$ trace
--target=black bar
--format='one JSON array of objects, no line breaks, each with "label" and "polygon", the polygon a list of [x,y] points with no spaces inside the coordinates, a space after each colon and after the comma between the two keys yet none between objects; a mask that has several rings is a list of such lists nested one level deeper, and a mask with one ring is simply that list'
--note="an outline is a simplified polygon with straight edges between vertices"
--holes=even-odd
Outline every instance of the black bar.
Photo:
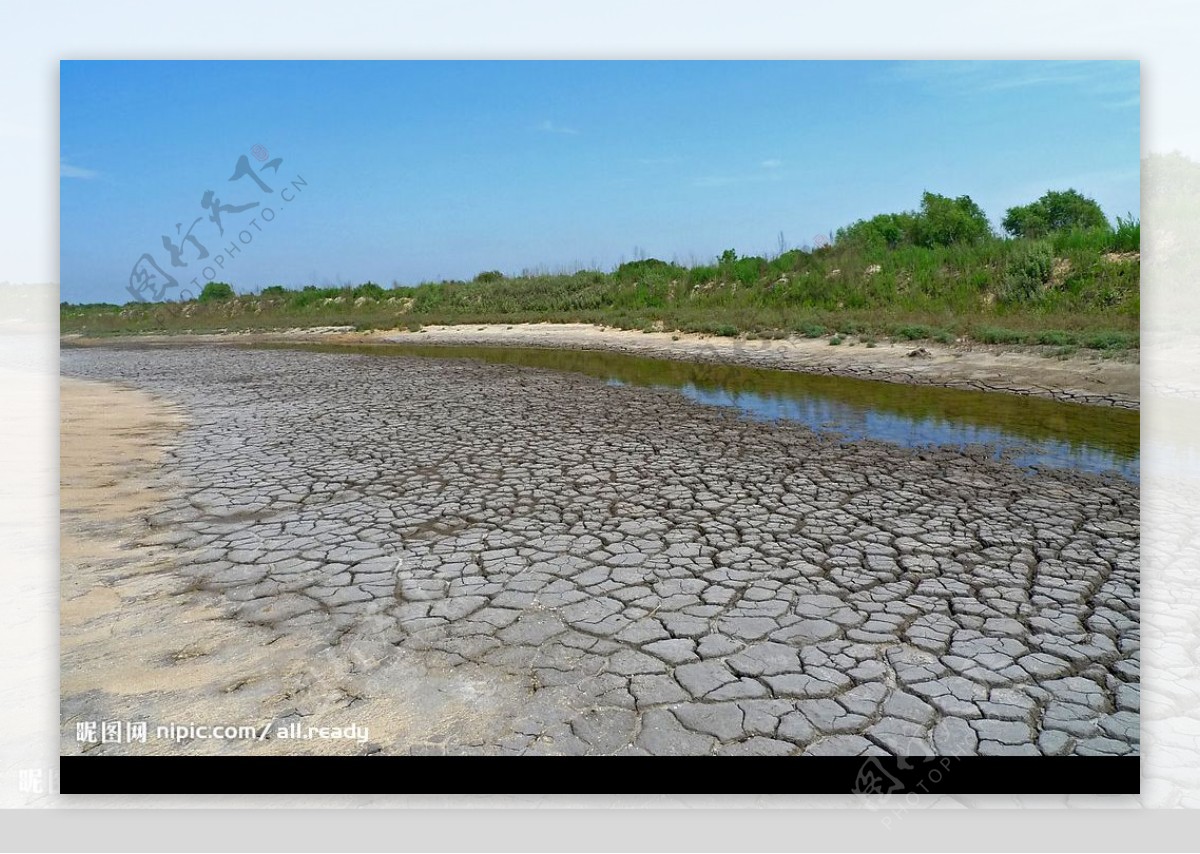
[{"label": "black bar", "polygon": [[[60,791],[65,794],[476,794],[494,791],[476,787],[501,781],[511,786],[505,793],[642,794],[774,793],[779,794],[1137,794],[1140,790],[1140,757],[1134,756],[900,758],[896,757],[579,757],[391,756],[63,756],[60,761]],[[524,792],[514,787],[538,783],[539,788]]]}]

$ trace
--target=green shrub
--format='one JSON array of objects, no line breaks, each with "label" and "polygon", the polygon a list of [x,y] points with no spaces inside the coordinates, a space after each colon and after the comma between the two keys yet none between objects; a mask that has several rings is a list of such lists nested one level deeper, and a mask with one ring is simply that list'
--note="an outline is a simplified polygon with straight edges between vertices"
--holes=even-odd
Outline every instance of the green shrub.
[{"label": "green shrub", "polygon": [[1050,191],[1034,202],[1024,206],[1018,206],[1008,209],[1002,223],[1004,230],[1016,237],[1040,238],[1057,231],[1076,229],[1086,230],[1102,228],[1107,229],[1109,224],[1100,207],[1096,202],[1073,189],[1062,191]]},{"label": "green shrub", "polygon": [[1040,345],[1064,347],[1072,345],[1075,341],[1075,337],[1067,332],[1052,330],[1048,330],[1037,334],[1034,340]]},{"label": "green shrub", "polygon": [[1114,237],[1113,231],[1107,224],[1101,227],[1065,229],[1053,233],[1048,237],[1056,255],[1080,254],[1099,255],[1111,249]]},{"label": "green shrub", "polygon": [[1050,279],[1053,269],[1053,252],[1051,244],[1045,240],[1034,243],[1022,243],[1016,246],[1006,264],[1000,290],[997,295],[1000,300],[1007,303],[1028,302],[1039,296],[1043,287]]},{"label": "green shrub", "polygon": [[1081,342],[1082,346],[1090,349],[1109,350],[1123,349],[1137,346],[1138,337],[1135,333],[1112,332],[1101,332],[1084,336]]},{"label": "green shrub", "polygon": [[865,249],[895,248],[901,245],[910,245],[916,242],[918,215],[912,211],[892,214],[880,214],[868,220],[860,220],[850,226],[838,230],[835,240],[838,245],[855,245]]},{"label": "green shrub", "polygon": [[234,297],[235,293],[231,285],[221,282],[209,282],[203,288],[199,297],[199,302],[204,303],[215,301],[227,300]]},{"label": "green shrub", "polygon": [[301,291],[288,293],[287,300],[289,306],[295,308],[304,308],[316,305],[327,299],[332,299],[345,294],[341,288],[320,288],[310,285],[304,287]]},{"label": "green shrub", "polygon": [[686,277],[688,284],[693,286],[711,283],[719,278],[720,272],[718,268],[712,265],[695,267],[689,270]]},{"label": "green shrub", "polygon": [[977,330],[973,336],[979,341],[986,344],[1023,344],[1027,339],[1026,333],[1002,328],[985,327]]},{"label": "green shrub", "polygon": [[1140,252],[1140,220],[1135,219],[1131,213],[1127,218],[1117,217],[1117,227],[1113,235],[1111,247],[1113,251],[1122,252]]},{"label": "green shrub", "polygon": [[931,337],[932,331],[930,327],[922,325],[904,325],[893,328],[893,335],[899,339],[908,341],[915,340],[927,339]]},{"label": "green shrub", "polygon": [[756,284],[769,267],[762,257],[745,257],[737,260],[732,266],[732,277],[738,282],[747,286]]},{"label": "green shrub", "polygon": [[913,242],[925,247],[946,246],[962,243],[976,243],[992,235],[992,229],[985,213],[969,196],[963,195],[954,199],[925,191],[922,198],[921,211],[914,224],[915,233]]},{"label": "green shrub", "polygon": [[777,273],[784,274],[796,271],[804,265],[808,256],[803,250],[796,249],[784,252],[769,262],[769,269]]},{"label": "green shrub", "polygon": [[474,282],[482,284],[500,281],[506,278],[501,271],[495,270],[481,272],[474,277]]},{"label": "green shrub", "polygon": [[353,297],[356,298],[364,297],[376,300],[383,298],[385,292],[382,287],[371,282],[368,282],[353,289]]},{"label": "green shrub", "polygon": [[665,281],[675,277],[683,277],[687,273],[684,269],[676,265],[652,258],[621,264],[614,273],[614,277],[620,282],[629,282],[642,280]]},{"label": "green shrub", "polygon": [[925,191],[922,197],[920,211],[877,215],[869,220],[861,220],[837,232],[835,245],[842,247],[853,246],[862,249],[892,249],[908,245],[928,247],[974,244],[994,236],[986,214],[970,197],[965,195],[953,198]]}]

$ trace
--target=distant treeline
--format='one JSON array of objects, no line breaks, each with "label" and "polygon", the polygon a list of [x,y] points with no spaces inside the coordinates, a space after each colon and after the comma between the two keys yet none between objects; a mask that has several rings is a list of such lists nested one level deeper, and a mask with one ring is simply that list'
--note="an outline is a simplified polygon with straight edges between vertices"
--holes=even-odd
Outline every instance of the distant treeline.
[{"label": "distant treeline", "polygon": [[352,325],[361,329],[409,327],[446,323],[587,322],[625,327],[768,337],[838,333],[871,342],[875,336],[924,337],[1109,349],[1137,346],[1140,224],[1132,215],[1111,225],[1094,201],[1071,189],[1008,210],[1001,224],[1007,236],[997,234],[973,199],[925,193],[917,210],[876,216],[839,229],[829,245],[780,252],[776,257],[742,256],[729,249],[711,263],[689,267],[652,258],[623,263],[613,271],[585,270],[563,275],[508,275],[491,269],[470,280],[387,287],[369,282],[356,286],[287,288],[272,285],[255,294],[238,295],[229,283],[210,282],[195,301],[62,306],[62,331],[98,334],[215,329],[272,329],[319,325]]}]

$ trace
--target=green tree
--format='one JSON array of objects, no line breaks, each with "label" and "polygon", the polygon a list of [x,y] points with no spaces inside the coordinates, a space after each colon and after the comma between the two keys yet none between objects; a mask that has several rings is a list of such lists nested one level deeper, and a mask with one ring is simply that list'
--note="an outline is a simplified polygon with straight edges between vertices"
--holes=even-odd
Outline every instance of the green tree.
[{"label": "green tree", "polygon": [[1005,231],[1016,237],[1040,238],[1052,232],[1075,229],[1108,228],[1109,224],[1098,203],[1073,189],[1062,191],[1049,191],[1036,201],[1023,206],[1009,208],[1001,224]]},{"label": "green tree", "polygon": [[915,221],[915,243],[927,247],[960,243],[975,243],[992,235],[992,229],[984,212],[970,197],[965,195],[954,198],[926,192],[922,196],[921,210]]},{"label": "green tree", "polygon": [[651,279],[667,279],[683,275],[685,271],[676,265],[654,258],[647,258],[641,260],[623,263],[617,269],[614,274],[617,279],[623,281],[629,281]]},{"label": "green tree", "polygon": [[218,282],[209,282],[204,287],[199,297],[199,302],[206,302],[230,299],[235,296],[232,286],[226,283]]},{"label": "green tree", "polygon": [[860,220],[849,226],[838,230],[835,241],[842,245],[848,244],[857,245],[867,248],[892,248],[913,243],[916,234],[917,214],[911,211],[892,214],[880,214],[869,220]]}]

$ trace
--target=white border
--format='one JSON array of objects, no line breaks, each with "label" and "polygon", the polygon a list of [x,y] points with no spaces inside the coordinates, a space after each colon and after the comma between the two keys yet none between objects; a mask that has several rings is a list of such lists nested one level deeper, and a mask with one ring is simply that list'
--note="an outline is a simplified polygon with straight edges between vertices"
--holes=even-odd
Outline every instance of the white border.
[{"label": "white border", "polygon": [[[0,150],[6,203],[0,206],[0,281],[32,282],[57,280],[57,60],[64,58],[365,58],[459,57],[550,58],[1125,58],[1143,63],[1143,154],[1180,151],[1200,161],[1200,119],[1192,89],[1200,76],[1196,6],[1180,0],[1020,2],[738,2],[507,2],[229,2],[166,5],[119,0],[102,4],[56,2],[8,7],[0,40]],[[1144,817],[1122,811],[1059,814],[947,813],[914,808],[900,822],[884,827],[877,813],[819,814],[822,807],[855,805],[843,798],[705,797],[618,798],[478,796],[466,798],[63,798],[17,791],[18,770],[53,766],[57,752],[57,320],[52,289],[24,297],[5,287],[0,292],[4,415],[0,422],[0,469],[6,474],[0,498],[0,710],[0,805],[68,808],[139,805],[243,808],[256,806],[495,807],[502,811],[462,819],[418,813],[294,814],[60,813],[40,836],[16,835],[36,816],[6,817],[5,843],[106,846],[132,850],[239,845],[268,851],[272,839],[288,850],[353,845],[521,847],[669,847],[675,839],[688,848],[872,845],[937,851],[939,839],[952,848],[1019,846],[1036,839],[1096,850],[1135,846],[1154,832]],[[1200,494],[1193,476],[1175,470],[1170,480],[1143,479],[1144,520],[1143,619],[1148,625],[1143,683],[1165,714],[1147,718],[1143,743],[1146,786],[1140,799],[943,798],[921,806],[1192,806],[1200,793],[1200,713],[1194,657],[1200,625],[1191,603],[1200,601],[1200,563],[1190,498]],[[1144,267],[1143,323],[1166,331],[1144,336],[1144,457],[1152,456],[1159,438],[1182,459],[1200,452],[1200,436],[1155,421],[1155,396],[1177,397],[1200,372],[1200,351],[1186,324],[1194,300],[1179,297],[1180,285],[1198,290],[1191,268]],[[702,808],[704,813],[580,815],[560,809],[577,806]],[[1189,844],[1175,820],[1160,816],[1158,845]],[[767,812],[721,815],[707,810],[724,806],[767,808]],[[532,816],[513,807],[552,808]],[[115,843],[108,832],[128,834]]]}]

